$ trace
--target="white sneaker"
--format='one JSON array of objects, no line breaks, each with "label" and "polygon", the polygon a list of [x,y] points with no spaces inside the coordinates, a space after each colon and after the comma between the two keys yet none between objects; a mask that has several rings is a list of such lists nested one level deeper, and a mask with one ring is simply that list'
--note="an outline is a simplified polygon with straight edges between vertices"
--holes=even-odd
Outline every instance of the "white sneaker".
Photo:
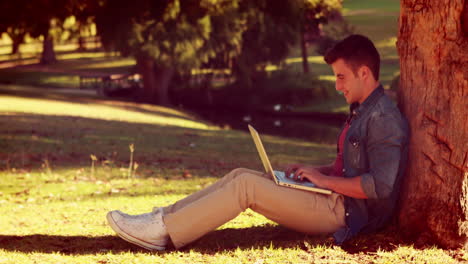
[{"label": "white sneaker", "polygon": [[123,239],[129,242],[150,250],[165,250],[169,237],[164,223],[162,218],[163,214],[162,210],[159,210],[139,215],[129,215],[117,210],[116,211],[112,211],[107,214],[107,220],[112,229]]}]

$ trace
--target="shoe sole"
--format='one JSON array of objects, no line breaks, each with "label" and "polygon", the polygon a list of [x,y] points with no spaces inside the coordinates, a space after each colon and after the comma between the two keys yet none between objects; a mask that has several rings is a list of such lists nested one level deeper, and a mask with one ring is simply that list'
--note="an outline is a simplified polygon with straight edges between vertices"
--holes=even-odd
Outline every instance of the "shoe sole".
[{"label": "shoe sole", "polygon": [[135,237],[127,233],[120,228],[113,218],[111,212],[109,212],[106,217],[109,224],[111,228],[115,231],[117,235],[126,241],[149,250],[154,251],[154,250],[161,251],[165,250],[165,246],[156,245],[142,240]]}]

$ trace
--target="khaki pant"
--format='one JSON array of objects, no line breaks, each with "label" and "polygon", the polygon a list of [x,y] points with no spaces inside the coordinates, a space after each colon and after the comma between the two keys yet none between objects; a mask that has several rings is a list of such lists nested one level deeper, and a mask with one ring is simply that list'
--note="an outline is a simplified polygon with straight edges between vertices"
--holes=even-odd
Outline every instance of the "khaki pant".
[{"label": "khaki pant", "polygon": [[278,186],[269,175],[256,171],[240,168],[232,171],[214,184],[164,208],[164,220],[170,237],[175,247],[180,248],[197,239],[234,218],[248,208],[263,215],[269,219],[289,228],[309,234],[331,233],[344,226],[344,199],[342,195],[336,194],[329,195]]}]

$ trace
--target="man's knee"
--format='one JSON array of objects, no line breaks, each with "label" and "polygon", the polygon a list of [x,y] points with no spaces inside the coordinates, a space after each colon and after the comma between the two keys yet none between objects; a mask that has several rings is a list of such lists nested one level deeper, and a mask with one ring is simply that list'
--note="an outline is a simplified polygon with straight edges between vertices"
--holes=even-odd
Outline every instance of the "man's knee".
[{"label": "man's knee", "polygon": [[255,203],[254,199],[255,195],[255,191],[257,188],[258,182],[261,178],[256,175],[251,173],[246,172],[239,174],[231,182],[232,186],[233,196],[237,197],[240,208],[244,210],[251,207]]},{"label": "man's knee", "polygon": [[245,168],[235,168],[237,169],[233,169],[229,174],[233,175],[237,175],[236,176],[247,172],[249,170]]}]

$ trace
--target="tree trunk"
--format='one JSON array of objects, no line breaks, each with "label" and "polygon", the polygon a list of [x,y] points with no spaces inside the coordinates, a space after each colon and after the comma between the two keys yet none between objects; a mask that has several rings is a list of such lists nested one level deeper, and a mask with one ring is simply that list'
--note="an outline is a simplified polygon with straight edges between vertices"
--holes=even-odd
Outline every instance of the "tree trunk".
[{"label": "tree trunk", "polygon": [[22,42],[15,41],[13,38],[12,44],[12,48],[11,55],[15,55],[19,53],[19,49],[20,45]]},{"label": "tree trunk", "polygon": [[143,80],[143,89],[140,94],[139,99],[144,102],[151,103],[155,103],[160,105],[169,106],[170,102],[168,92],[169,85],[172,78],[174,74],[174,70],[172,68],[157,66],[152,58],[145,56],[141,56],[137,58],[137,62],[138,68],[142,76]]},{"label": "tree trunk", "polygon": [[140,56],[136,58],[137,62],[137,66],[140,73],[142,77],[143,83],[143,88],[140,92],[138,97],[139,101],[153,103],[155,87],[154,61],[154,60],[146,56]]},{"label": "tree trunk", "polygon": [[307,45],[304,34],[305,34],[304,30],[301,30],[300,33],[301,50],[302,58],[303,69],[303,73],[309,73],[308,56],[307,49]]},{"label": "tree trunk", "polygon": [[171,106],[170,101],[168,91],[169,93],[169,85],[171,81],[174,74],[174,69],[169,67],[162,66],[159,66],[155,67],[155,79],[157,94],[157,99],[156,103],[160,105],[167,106]]},{"label": "tree trunk", "polygon": [[444,247],[454,248],[468,245],[468,124],[467,120],[468,114],[468,36],[467,21],[462,22],[468,11],[468,0],[429,0],[423,1],[401,0],[398,41],[397,45],[400,58],[401,71],[399,95],[399,105],[409,121],[411,129],[410,149],[408,166],[401,196],[401,209],[399,213],[399,224],[404,233],[425,243],[435,242]]},{"label": "tree trunk", "polygon": [[81,51],[86,51],[85,41],[84,37],[80,35],[78,38],[78,49],[76,50]]},{"label": "tree trunk", "polygon": [[82,22],[78,22],[78,51],[86,51],[85,38],[83,35],[84,31],[85,31],[85,27]]},{"label": "tree trunk", "polygon": [[48,29],[46,34],[44,34],[43,49],[40,63],[43,64],[51,64],[57,62],[54,49],[54,44],[53,37],[48,33]]},{"label": "tree trunk", "polygon": [[15,32],[8,32],[8,36],[12,39],[12,45],[11,54],[13,55],[18,54],[20,45],[23,43],[25,34],[24,32],[17,33]]}]

